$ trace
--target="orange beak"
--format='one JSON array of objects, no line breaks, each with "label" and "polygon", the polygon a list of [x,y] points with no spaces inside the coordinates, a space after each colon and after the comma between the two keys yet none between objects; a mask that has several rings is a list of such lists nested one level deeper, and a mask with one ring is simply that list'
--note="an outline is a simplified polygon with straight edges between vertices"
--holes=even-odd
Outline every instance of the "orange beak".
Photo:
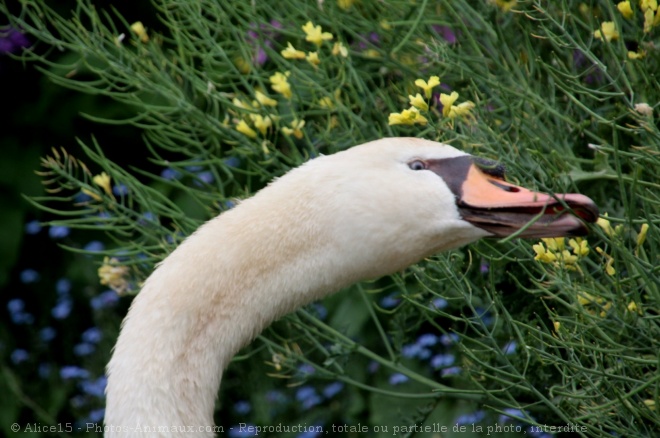
[{"label": "orange beak", "polygon": [[588,231],[584,222],[594,223],[598,218],[598,208],[590,198],[580,194],[559,194],[551,195],[532,191],[509,183],[504,180],[504,168],[491,162],[468,156],[441,161],[453,161],[453,163],[442,165],[435,169],[431,168],[443,177],[457,198],[456,204],[463,219],[499,237],[504,237],[519,232],[518,237],[538,238],[587,235]]}]

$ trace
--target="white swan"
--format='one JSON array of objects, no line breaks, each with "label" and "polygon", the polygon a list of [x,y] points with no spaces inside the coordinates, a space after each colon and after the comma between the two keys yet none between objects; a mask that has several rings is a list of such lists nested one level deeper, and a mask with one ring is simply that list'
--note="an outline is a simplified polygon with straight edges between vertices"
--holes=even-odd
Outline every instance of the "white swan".
[{"label": "white swan", "polygon": [[171,426],[194,428],[195,436],[212,436],[214,403],[223,370],[234,354],[273,321],[288,312],[357,281],[391,274],[435,253],[463,245],[483,237],[511,235],[537,215],[542,217],[520,234],[525,238],[586,234],[586,228],[580,220],[563,210],[566,205],[588,222],[596,221],[598,209],[588,197],[575,194],[552,196],[536,193],[504,182],[502,169],[443,144],[412,138],[388,138],[361,145],[333,155],[319,157],[291,171],[239,205],[202,225],[158,266],[132,303],[108,366],[107,403],[105,418],[106,436],[178,436]]}]

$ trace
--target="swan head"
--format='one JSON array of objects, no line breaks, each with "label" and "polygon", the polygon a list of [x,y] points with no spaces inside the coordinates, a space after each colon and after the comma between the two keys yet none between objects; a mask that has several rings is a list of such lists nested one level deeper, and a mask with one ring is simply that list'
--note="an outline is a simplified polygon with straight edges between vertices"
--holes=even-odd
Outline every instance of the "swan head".
[{"label": "swan head", "polygon": [[304,192],[300,185],[310,187],[316,201],[304,201],[306,206],[319,202],[324,204],[322,216],[314,219],[330,236],[335,251],[351,264],[359,265],[362,260],[381,268],[370,274],[380,275],[401,269],[429,255],[464,245],[484,237],[506,237],[518,232],[517,237],[536,238],[586,235],[587,229],[584,222],[594,222],[598,217],[598,209],[592,200],[580,194],[546,194],[532,191],[506,182],[504,168],[497,163],[475,157],[445,144],[414,138],[387,138],[360,145],[336,154],[312,160],[298,170],[304,181],[292,178],[290,182],[298,185],[297,192]]}]

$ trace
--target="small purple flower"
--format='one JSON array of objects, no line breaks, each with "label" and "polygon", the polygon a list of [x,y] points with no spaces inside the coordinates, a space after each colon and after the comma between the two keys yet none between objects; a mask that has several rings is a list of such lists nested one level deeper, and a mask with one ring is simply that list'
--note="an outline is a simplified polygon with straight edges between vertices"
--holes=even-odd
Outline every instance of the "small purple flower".
[{"label": "small purple flower", "polygon": [[53,239],[61,239],[67,237],[70,233],[70,228],[65,226],[51,226],[49,229],[49,236]]},{"label": "small purple flower", "polygon": [[344,383],[339,381],[330,384],[323,388],[322,392],[325,398],[329,399],[333,397],[341,391],[344,387]]},{"label": "small purple flower", "polygon": [[7,307],[8,311],[12,314],[17,313],[21,313],[23,312],[25,307],[25,302],[22,300],[17,298],[11,300],[7,303]]},{"label": "small purple flower", "polygon": [[380,365],[378,362],[371,360],[373,361],[370,361],[367,367],[367,371],[371,374],[373,374],[377,372],[380,367]]},{"label": "small purple flower", "polygon": [[298,368],[299,373],[304,377],[310,376],[314,374],[315,374],[316,370],[312,365],[305,363],[301,365]]},{"label": "small purple flower", "polygon": [[233,407],[235,412],[241,415],[245,415],[251,412],[252,408],[251,405],[248,401],[243,400],[235,403]]},{"label": "small purple flower", "polygon": [[403,374],[399,373],[395,373],[390,376],[389,380],[389,384],[392,385],[398,385],[407,382],[409,379],[409,377]]},{"label": "small purple flower", "polygon": [[35,283],[35,282],[39,281],[40,277],[40,275],[36,270],[32,269],[24,269],[20,274],[20,279],[22,283],[27,284]]},{"label": "small purple flower", "polygon": [[307,410],[321,403],[322,400],[320,396],[317,394],[316,389],[310,386],[303,386],[298,389],[296,393],[296,398],[302,405],[303,409]]},{"label": "small purple flower", "polygon": [[21,49],[26,48],[30,46],[30,42],[24,34],[17,30],[11,27],[4,27],[0,29],[0,54],[4,54],[13,53]]},{"label": "small purple flower", "polygon": [[432,25],[432,29],[449,44],[457,44],[457,35],[451,27],[447,26],[436,25]]},{"label": "small purple flower", "polygon": [[24,311],[25,304],[23,300],[19,299],[12,299],[7,303],[7,307],[10,314],[10,317],[13,323],[19,325],[31,325],[34,321],[34,317],[30,314]]},{"label": "small purple flower", "polygon": [[17,365],[26,361],[29,359],[29,354],[26,350],[22,349],[15,349],[11,354],[10,358],[12,362],[16,365]]},{"label": "small purple flower", "polygon": [[75,366],[63,366],[60,370],[60,376],[63,380],[67,380],[76,378],[80,378],[85,379],[89,378],[89,371],[79,367]]},{"label": "small purple flower", "polygon": [[431,359],[431,366],[435,369],[445,368],[451,366],[455,361],[455,356],[452,354],[438,354]]},{"label": "small purple flower", "polygon": [[457,366],[453,366],[448,368],[442,369],[441,374],[442,377],[446,377],[455,376],[461,373],[461,368]]},{"label": "small purple flower", "polygon": [[34,235],[39,233],[41,231],[42,227],[39,221],[37,220],[33,220],[25,224],[25,233],[30,235]]},{"label": "small purple flower", "polygon": [[197,179],[195,180],[195,184],[199,186],[203,184],[205,184],[209,185],[213,183],[215,179],[214,174],[210,171],[203,171],[196,174]]},{"label": "small purple flower", "polygon": [[490,266],[488,262],[486,261],[482,261],[480,265],[480,273],[483,275],[487,274],[489,271],[490,270]]},{"label": "small purple flower", "polygon": [[409,344],[402,347],[401,352],[402,356],[406,358],[416,358],[424,360],[429,358],[432,352],[418,343],[413,344]]}]

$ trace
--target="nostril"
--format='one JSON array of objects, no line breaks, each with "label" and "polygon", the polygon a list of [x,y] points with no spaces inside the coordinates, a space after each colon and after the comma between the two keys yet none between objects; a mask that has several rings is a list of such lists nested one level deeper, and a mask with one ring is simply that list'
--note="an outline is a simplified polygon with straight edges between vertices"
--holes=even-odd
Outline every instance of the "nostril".
[{"label": "nostril", "polygon": [[490,183],[503,190],[509,192],[516,193],[514,192],[518,192],[521,190],[519,188],[514,186],[503,184],[497,181],[493,180],[488,180]]}]

